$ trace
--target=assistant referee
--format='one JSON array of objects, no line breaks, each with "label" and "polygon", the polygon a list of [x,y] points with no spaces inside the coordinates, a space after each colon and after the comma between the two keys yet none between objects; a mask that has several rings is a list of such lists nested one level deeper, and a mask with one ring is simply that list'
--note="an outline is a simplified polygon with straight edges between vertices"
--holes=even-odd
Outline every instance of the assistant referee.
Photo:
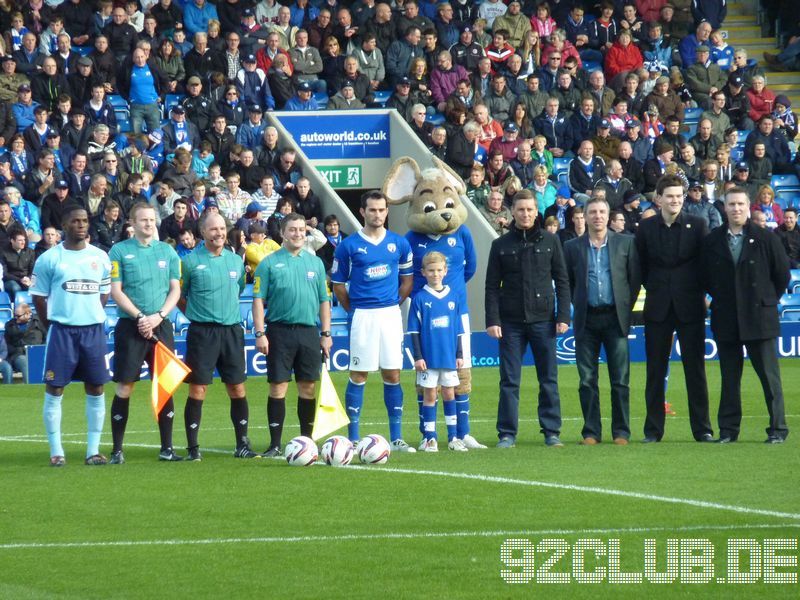
[{"label": "assistant referee", "polygon": [[[173,328],[167,316],[176,305],[180,296],[180,259],[172,246],[156,239],[156,217],[154,207],[144,203],[137,203],[131,208],[130,215],[135,237],[113,245],[109,253],[111,264],[111,295],[118,307],[118,319],[114,335],[114,370],[113,379],[116,383],[116,391],[111,407],[111,424],[113,444],[110,464],[124,464],[123,440],[128,419],[130,399],[135,383],[139,381],[142,364],[145,360],[153,373],[154,335],[170,349],[174,349]],[[183,460],[173,451],[172,442],[174,402],[171,396],[158,416],[161,445],[158,460],[172,462]]]},{"label": "assistant referee", "polygon": [[[281,222],[282,248],[262,260],[256,270],[254,281],[253,316],[257,349],[267,356],[269,390],[267,413],[271,440],[264,457],[280,456],[282,430],[285,417],[285,399],[292,372],[294,372],[298,390],[297,412],[301,435],[311,437],[314,422],[316,382],[320,379],[321,358],[320,351],[327,357],[332,344],[330,328],[331,312],[324,265],[321,259],[306,250],[306,217],[296,213],[290,213]],[[265,304],[268,309],[268,326],[265,331]]]},{"label": "assistant referee", "polygon": [[230,414],[236,437],[235,458],[253,458],[261,456],[252,451],[247,437],[249,413],[245,387],[246,371],[243,330],[240,324],[239,297],[245,286],[245,273],[242,259],[226,248],[227,235],[225,219],[217,213],[209,213],[199,224],[205,244],[182,259],[181,298],[179,305],[190,322],[187,337],[185,363],[193,370],[187,378],[189,393],[184,414],[188,445],[188,460],[202,461],[198,440],[203,405],[208,385],[212,383],[215,367],[226,387],[230,402]]}]

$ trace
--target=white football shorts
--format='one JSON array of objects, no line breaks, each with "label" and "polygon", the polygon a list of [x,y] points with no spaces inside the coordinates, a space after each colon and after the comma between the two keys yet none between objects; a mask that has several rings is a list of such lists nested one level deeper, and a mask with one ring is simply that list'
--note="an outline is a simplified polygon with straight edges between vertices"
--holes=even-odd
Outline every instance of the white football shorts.
[{"label": "white football shorts", "polygon": [[382,369],[402,369],[403,363],[403,342],[404,336],[401,311],[399,305],[381,308],[369,309],[355,309],[352,320],[350,331],[350,359],[349,370],[361,372],[372,372]]}]

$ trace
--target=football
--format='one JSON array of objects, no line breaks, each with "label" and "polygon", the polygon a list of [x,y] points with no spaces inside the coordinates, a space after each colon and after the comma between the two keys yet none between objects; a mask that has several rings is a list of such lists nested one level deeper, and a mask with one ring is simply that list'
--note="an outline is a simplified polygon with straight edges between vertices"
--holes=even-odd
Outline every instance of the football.
[{"label": "football", "polygon": [[356,447],[355,451],[360,461],[365,464],[384,464],[388,461],[391,451],[389,444],[383,436],[376,434],[370,434],[361,439]]},{"label": "football", "polygon": [[314,464],[318,457],[318,449],[313,440],[308,437],[299,436],[292,439],[285,447],[285,456],[288,464],[292,466],[309,466]]},{"label": "football", "polygon": [[325,464],[333,466],[346,466],[351,462],[354,455],[354,445],[350,440],[343,436],[338,435],[332,437],[325,441],[321,448],[321,456]]}]

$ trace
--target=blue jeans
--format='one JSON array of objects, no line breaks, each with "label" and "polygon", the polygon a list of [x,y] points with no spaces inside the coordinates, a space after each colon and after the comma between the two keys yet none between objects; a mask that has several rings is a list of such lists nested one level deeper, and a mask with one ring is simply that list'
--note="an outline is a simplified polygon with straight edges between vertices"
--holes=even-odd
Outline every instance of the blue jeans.
[{"label": "blue jeans", "polygon": [[602,432],[600,402],[598,381],[599,377],[599,362],[601,346],[605,349],[611,389],[611,398],[612,416],[611,429],[613,438],[630,439],[629,404],[630,399],[629,376],[630,371],[628,338],[621,331],[615,310],[606,313],[592,314],[586,321],[586,325],[580,335],[576,335],[576,364],[579,375],[579,395],[584,421],[582,436],[602,441]]},{"label": "blue jeans", "polygon": [[4,384],[11,384],[13,381],[13,369],[10,363],[6,360],[2,359],[0,362],[0,376]]},{"label": "blue jeans", "polygon": [[799,40],[789,45],[782,51],[777,55],[777,59],[782,63],[783,63],[787,66],[791,67],[794,60],[800,57],[800,40]]},{"label": "blue jeans", "polygon": [[559,434],[561,426],[560,399],[557,382],[556,337],[554,320],[529,324],[512,322],[501,322],[502,336],[499,341],[500,359],[500,388],[497,423],[498,437],[517,436],[522,359],[528,347],[532,350],[539,385],[538,402],[538,415],[541,432],[546,436]]},{"label": "blue jeans", "polygon": [[24,289],[22,285],[16,281],[12,280],[6,280],[4,284],[5,290],[11,300],[14,301],[17,292],[21,291]]},{"label": "blue jeans", "polygon": [[156,103],[144,105],[142,104],[130,104],[130,111],[131,125],[134,133],[138,134],[142,133],[142,122],[146,124],[148,133],[160,128],[161,124],[161,111],[160,106]]}]

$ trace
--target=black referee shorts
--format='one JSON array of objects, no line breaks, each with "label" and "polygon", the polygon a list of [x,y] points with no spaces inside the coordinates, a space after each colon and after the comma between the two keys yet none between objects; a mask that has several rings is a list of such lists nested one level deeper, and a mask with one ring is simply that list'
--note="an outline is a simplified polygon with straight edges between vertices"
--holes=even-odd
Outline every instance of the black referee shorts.
[{"label": "black referee shorts", "polygon": [[266,334],[269,344],[269,353],[267,357],[268,379],[269,383],[282,383],[290,381],[294,371],[296,381],[319,381],[322,361],[319,332],[317,326],[293,325],[278,323],[269,323]]},{"label": "black referee shorts", "polygon": [[215,367],[223,383],[235,385],[246,381],[246,365],[244,351],[244,333],[240,324],[224,325],[209,323],[190,323],[187,334],[185,363],[192,369],[186,380],[187,384],[208,385],[212,383]]},{"label": "black referee shorts", "polygon": [[[132,383],[140,380],[142,365],[146,362],[152,373],[153,350],[155,342],[146,339],[139,334],[136,320],[120,318],[115,326],[114,343],[113,382]],[[155,334],[170,350],[174,350],[174,341],[172,323],[166,318],[155,330]]]}]

